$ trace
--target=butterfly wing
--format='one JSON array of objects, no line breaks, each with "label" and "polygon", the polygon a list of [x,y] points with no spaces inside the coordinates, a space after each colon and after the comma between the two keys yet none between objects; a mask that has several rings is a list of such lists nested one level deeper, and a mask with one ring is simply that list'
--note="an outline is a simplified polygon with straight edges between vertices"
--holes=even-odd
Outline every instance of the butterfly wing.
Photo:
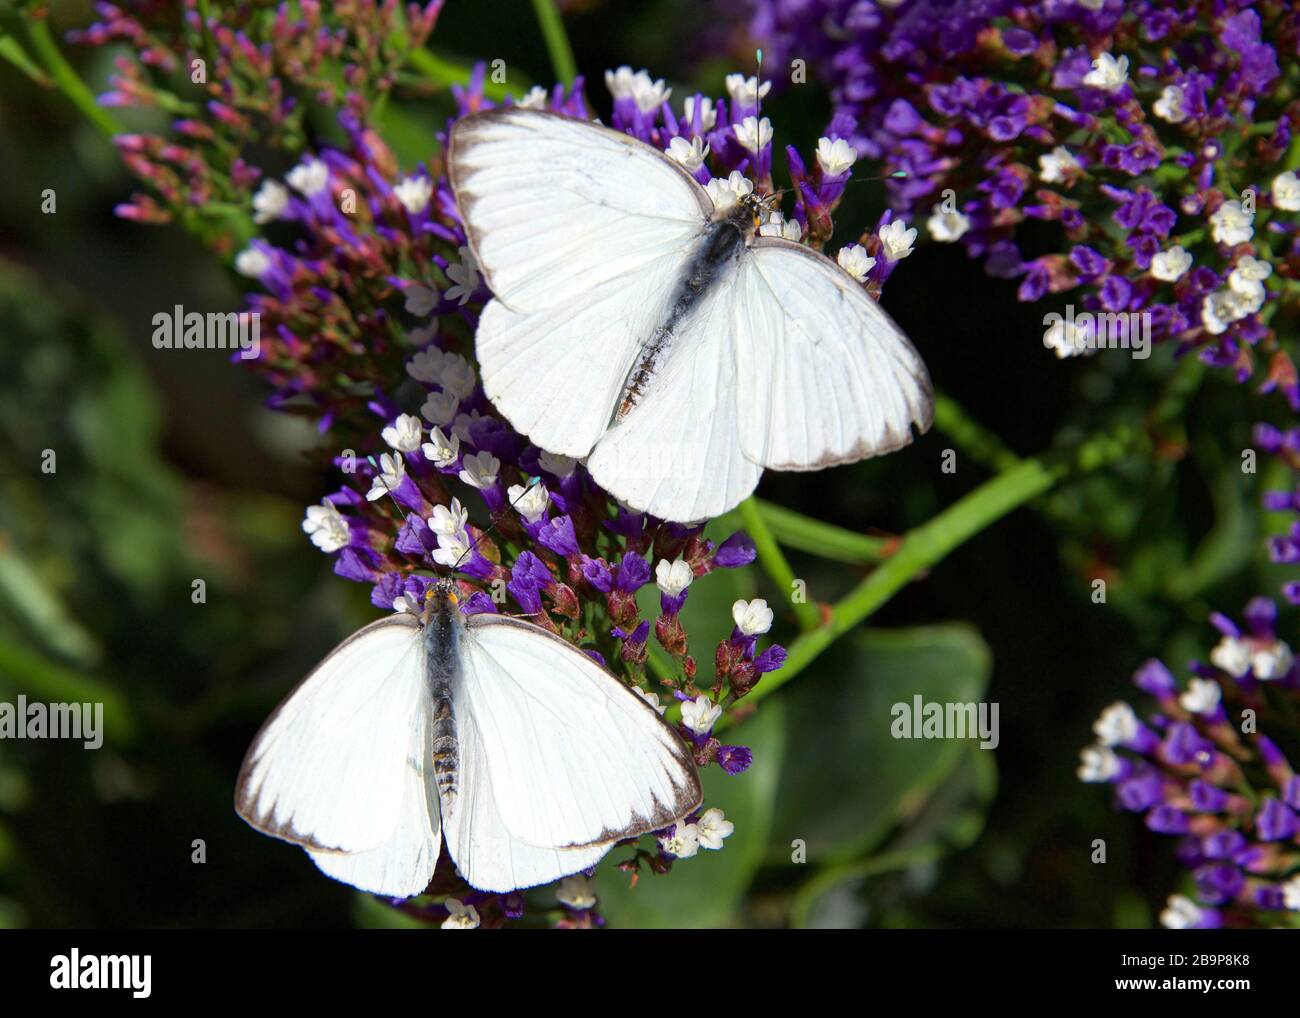
[{"label": "butterfly wing", "polygon": [[734,507],[755,489],[762,467],[744,456],[736,429],[739,410],[735,356],[732,345],[734,288],[724,280],[706,292],[690,315],[677,328],[662,365],[656,369],[638,404],[602,436],[588,460],[588,468],[599,485],[633,508],[670,521],[687,523],[714,517]]},{"label": "butterfly wing", "polygon": [[[539,848],[604,851],[612,842],[665,827],[695,809],[703,798],[692,755],[675,731],[642,699],[592,659],[556,635],[520,619],[486,613],[469,617],[461,644],[463,677],[457,693],[458,726],[473,726],[476,735],[462,751],[462,768],[467,775],[486,767],[497,815],[513,840]],[[479,795],[466,781],[464,792]],[[473,861],[456,858],[462,868]]]},{"label": "butterfly wing", "polygon": [[333,650],[284,700],[259,731],[247,753],[237,783],[235,809],[253,828],[320,853],[365,853],[372,850],[397,851],[392,844],[400,829],[405,831],[400,851],[412,853],[415,840],[422,839],[423,850],[436,858],[438,830],[423,794],[414,795],[416,780],[423,782],[430,740],[428,696],[419,626],[411,616],[397,615],[367,625]]},{"label": "butterfly wing", "polygon": [[932,421],[933,401],[928,374],[920,357],[901,330],[866,292],[834,262],[804,246],[778,238],[759,237],[743,260],[734,287],[735,342],[740,442],[748,460],[779,470],[811,470],[893,451],[911,442],[913,424],[923,433]]}]

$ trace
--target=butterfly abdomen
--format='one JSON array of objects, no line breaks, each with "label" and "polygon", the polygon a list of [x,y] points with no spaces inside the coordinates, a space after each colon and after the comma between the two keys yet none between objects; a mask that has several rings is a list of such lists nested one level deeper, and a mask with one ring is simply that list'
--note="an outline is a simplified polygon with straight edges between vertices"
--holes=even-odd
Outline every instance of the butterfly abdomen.
[{"label": "butterfly abdomen", "polygon": [[433,769],[441,803],[446,810],[455,799],[458,790],[460,754],[454,703],[454,688],[458,674],[457,649],[462,626],[457,605],[448,598],[435,595],[431,601],[424,630],[424,643],[427,678],[433,714],[431,730]]}]

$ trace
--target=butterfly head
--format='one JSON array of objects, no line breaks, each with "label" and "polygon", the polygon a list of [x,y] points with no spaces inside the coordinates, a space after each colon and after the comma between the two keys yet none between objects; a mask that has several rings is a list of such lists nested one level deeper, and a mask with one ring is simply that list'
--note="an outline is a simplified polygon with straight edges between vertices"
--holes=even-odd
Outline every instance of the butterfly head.
[{"label": "butterfly head", "polygon": [[458,611],[462,596],[455,580],[449,577],[444,577],[429,585],[425,590],[423,615],[426,622],[433,618],[449,615]]}]

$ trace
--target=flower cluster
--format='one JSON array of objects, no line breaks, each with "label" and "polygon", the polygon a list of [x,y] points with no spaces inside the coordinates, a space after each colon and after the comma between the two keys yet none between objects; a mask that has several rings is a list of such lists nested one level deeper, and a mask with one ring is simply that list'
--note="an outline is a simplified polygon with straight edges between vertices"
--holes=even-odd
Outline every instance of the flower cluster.
[{"label": "flower cluster", "polygon": [[1156,702],[1156,710],[1144,719],[1125,701],[1106,708],[1093,727],[1098,742],[1083,750],[1078,776],[1084,781],[1111,784],[1118,807],[1142,815],[1147,829],[1177,838],[1176,858],[1192,872],[1195,899],[1174,894],[1160,920],[1170,927],[1271,926],[1295,925],[1287,913],[1300,911],[1300,781],[1281,745],[1284,733],[1294,737],[1293,715],[1300,698],[1300,667],[1289,645],[1276,635],[1276,605],[1264,597],[1247,604],[1242,626],[1217,613],[1211,618],[1221,637],[1204,662],[1192,662],[1190,679],[1183,686],[1160,660],[1150,660],[1135,673],[1134,684]]},{"label": "flower cluster", "polygon": [[[1263,391],[1279,390],[1300,410],[1293,352],[1272,319],[1281,305],[1295,302],[1295,260],[1300,254],[1300,148],[1295,139],[1295,45],[1300,19],[1291,4],[1226,0],[1173,4],[1152,0],[974,0],[960,5],[928,0],[757,0],[748,31],[780,67],[798,59],[830,86],[835,115],[829,133],[899,177],[889,179],[893,203],[903,216],[923,218],[933,241],[960,244],[994,276],[1018,280],[1021,301],[1070,292],[1090,314],[1147,313],[1152,337],[1232,371],[1239,382],[1256,377]],[[1095,350],[1106,337],[1053,325],[1043,343],[1062,357]]]}]

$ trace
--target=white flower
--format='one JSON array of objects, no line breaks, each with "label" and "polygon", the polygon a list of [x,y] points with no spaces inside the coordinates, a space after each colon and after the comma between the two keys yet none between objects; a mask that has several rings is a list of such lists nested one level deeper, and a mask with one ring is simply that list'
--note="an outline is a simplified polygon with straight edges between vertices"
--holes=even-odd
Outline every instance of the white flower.
[{"label": "white flower", "polygon": [[942,204],[936,204],[933,208],[933,213],[927,220],[927,228],[932,238],[938,242],[949,243],[956,242],[970,229],[971,223],[969,217],[957,210],[945,211]]},{"label": "white flower", "polygon": [[1067,179],[1079,171],[1080,165],[1077,159],[1063,146],[1058,146],[1049,153],[1039,156],[1039,178],[1046,183],[1056,183]]},{"label": "white flower", "polygon": [[1247,255],[1240,258],[1228,278],[1229,287],[1239,298],[1240,310],[1243,316],[1256,313],[1262,308],[1267,296],[1263,281],[1271,275],[1272,267],[1270,263]]},{"label": "white flower", "polygon": [[430,531],[439,536],[456,537],[461,537],[465,536],[468,519],[468,513],[458,499],[453,498],[449,506],[438,504],[433,506],[433,516],[426,521]]},{"label": "white flower", "polygon": [[698,853],[699,845],[699,832],[697,826],[679,821],[675,825],[673,835],[659,837],[658,841],[662,850],[681,859],[693,857]]},{"label": "white flower", "polygon": [[1300,211],[1300,179],[1294,171],[1287,171],[1274,178],[1271,187],[1272,202],[1277,209],[1288,211]]},{"label": "white flower", "polygon": [[460,400],[451,392],[438,392],[429,394],[421,408],[421,414],[432,423],[440,427],[445,427],[451,424],[457,415]]},{"label": "white flower", "polygon": [[1216,335],[1222,334],[1230,324],[1248,315],[1247,301],[1242,295],[1230,289],[1212,292],[1206,295],[1202,302],[1202,324],[1209,333]]},{"label": "white flower", "polygon": [[1179,703],[1184,709],[1193,714],[1209,715],[1213,714],[1221,699],[1221,689],[1217,683],[1209,679],[1191,678],[1188,689],[1179,696]]},{"label": "white flower", "polygon": [[614,99],[631,98],[641,112],[648,113],[659,108],[671,95],[671,89],[665,88],[663,79],[653,80],[645,70],[634,72],[627,66],[621,66],[615,71],[606,71],[605,77],[607,86]]},{"label": "white flower", "polygon": [[445,353],[441,361],[436,381],[444,391],[462,400],[471,395],[475,388],[477,377],[473,367],[467,359],[455,353]]},{"label": "white flower", "polygon": [[438,383],[444,353],[439,347],[429,346],[415,354],[406,366],[406,371],[410,376],[418,381],[429,383]]},{"label": "white flower", "polygon": [[380,457],[380,471],[372,480],[372,485],[366,496],[368,500],[373,501],[377,500],[397,489],[400,485],[405,475],[405,464],[402,456],[383,453]]},{"label": "white flower", "polygon": [[1223,203],[1210,217],[1213,238],[1217,242],[1231,246],[1249,241],[1253,235],[1253,213],[1245,210],[1240,201],[1232,200]]},{"label": "white flower", "polygon": [[346,520],[336,507],[326,499],[319,504],[308,507],[301,527],[317,548],[326,553],[332,553],[347,545],[350,534]]},{"label": "white flower", "polygon": [[696,825],[699,844],[702,849],[719,850],[723,847],[723,841],[734,832],[734,824],[726,820],[723,811],[717,808],[710,808],[703,813]]},{"label": "white flower", "polygon": [[1043,334],[1043,344],[1045,348],[1053,350],[1060,359],[1094,352],[1092,343],[1086,329],[1069,320],[1058,318]]},{"label": "white flower", "polygon": [[1139,722],[1135,713],[1130,705],[1122,701],[1117,701],[1104,710],[1094,723],[1093,730],[1104,746],[1111,747],[1127,743],[1137,736],[1139,728]]},{"label": "white flower", "polygon": [[1190,269],[1193,260],[1191,255],[1178,244],[1153,256],[1150,271],[1155,278],[1164,281],[1173,282],[1179,279]]},{"label": "white flower", "polygon": [[[702,132],[711,131],[716,125],[717,114],[712,99],[703,96],[700,101],[700,128]],[[683,100],[684,119],[681,125],[684,128],[693,127],[696,96],[688,96]]]},{"label": "white flower", "polygon": [[1083,79],[1083,84],[1098,88],[1113,93],[1123,87],[1127,79],[1129,61],[1126,56],[1121,56],[1117,59],[1107,52],[1102,54],[1093,60],[1091,69]]},{"label": "white flower", "polygon": [[1237,679],[1243,676],[1250,670],[1250,649],[1246,641],[1239,638],[1225,635],[1211,651],[1209,656],[1211,664]]},{"label": "white flower", "polygon": [[539,457],[539,465],[541,469],[559,478],[563,478],[572,473],[576,465],[576,459],[543,451]]},{"label": "white flower", "polygon": [[1300,911],[1300,875],[1296,875],[1282,885],[1283,896],[1284,904],[1287,909]]},{"label": "white flower", "polygon": [[437,290],[419,283],[411,283],[406,287],[404,307],[407,312],[418,317],[424,317],[431,313],[438,302],[438,294]]},{"label": "white flower", "polygon": [[418,417],[404,414],[398,417],[393,425],[384,428],[381,432],[382,439],[393,449],[400,452],[412,452],[420,448],[422,440],[422,425]]},{"label": "white flower", "polygon": [[449,917],[441,924],[441,929],[477,929],[480,924],[480,917],[474,905],[465,905],[456,898],[446,898],[444,904],[450,913]]},{"label": "white flower", "polygon": [[672,562],[662,558],[655,567],[657,585],[661,592],[670,597],[676,597],[689,587],[694,578],[693,570],[687,561],[679,557]]},{"label": "white flower", "polygon": [[733,131],[741,146],[751,153],[758,153],[769,145],[773,136],[773,132],[770,121],[766,116],[761,119],[750,116],[745,118],[740,124],[733,124]]},{"label": "white flower", "polygon": [[433,562],[454,570],[470,552],[471,546],[467,533],[462,532],[455,534],[438,534],[438,539],[439,548],[432,553]]},{"label": "white flower", "polygon": [[304,195],[310,197],[324,190],[328,186],[329,173],[327,165],[321,160],[314,158],[309,158],[296,166],[285,176],[289,185]]},{"label": "white flower", "polygon": [[252,206],[254,211],[253,220],[256,224],[264,224],[279,218],[288,207],[290,196],[288,189],[277,181],[268,179],[264,181],[252,199]]},{"label": "white flower", "polygon": [[469,248],[461,245],[458,250],[462,262],[449,265],[446,271],[447,275],[455,284],[446,291],[445,295],[448,300],[457,300],[462,307],[479,287],[479,280],[476,262]]},{"label": "white flower", "polygon": [[734,105],[752,106],[767,95],[771,88],[771,81],[765,81],[760,86],[756,76],[747,77],[742,74],[734,73],[726,76],[724,85]]},{"label": "white flower", "polygon": [[702,735],[708,733],[723,713],[722,708],[716,704],[705,695],[701,694],[693,701],[685,701],[682,705],[682,720],[686,727]]},{"label": "white flower", "polygon": [[843,139],[832,140],[827,137],[821,137],[818,142],[816,158],[824,174],[833,178],[849,171],[858,156],[856,149]]},{"label": "white flower", "polygon": [[801,224],[796,220],[787,220],[779,210],[773,210],[757,231],[761,236],[778,237],[796,242],[801,240],[803,232]]},{"label": "white flower", "polygon": [[1272,273],[1272,267],[1269,262],[1257,259],[1249,255],[1243,255],[1237,262],[1229,279],[1230,285],[1234,277],[1239,277],[1243,280],[1256,281],[1262,281],[1268,278]]},{"label": "white flower", "polygon": [[522,108],[539,110],[545,108],[547,102],[548,96],[547,90],[540,86],[533,86],[523,97],[517,100],[516,105]]},{"label": "white flower", "polygon": [[421,451],[426,458],[439,468],[446,468],[454,464],[459,454],[460,439],[455,435],[446,435],[440,427],[434,426],[429,433],[430,441],[421,446]]},{"label": "white flower", "polygon": [[770,630],[775,615],[764,598],[750,601],[740,600],[735,601],[732,608],[732,613],[736,628],[743,634],[750,636],[764,634]]},{"label": "white flower", "polygon": [[460,437],[463,442],[472,442],[472,425],[483,419],[483,415],[476,409],[468,413],[461,413],[457,414],[452,426],[455,434]]},{"label": "white flower", "polygon": [[636,694],[654,709],[661,716],[666,712],[666,706],[660,706],[659,697],[657,693],[643,690],[633,685],[632,690]]},{"label": "white flower", "polygon": [[509,488],[507,494],[508,500],[527,522],[535,523],[544,517],[550,502],[549,494],[544,484],[539,482],[526,489],[523,485],[514,485]]},{"label": "white flower", "polygon": [[428,207],[433,191],[433,183],[431,179],[425,176],[408,176],[392,188],[395,195],[408,212],[414,215],[422,212]]},{"label": "white flower", "polygon": [[1283,678],[1290,670],[1293,662],[1293,655],[1288,645],[1281,641],[1275,641],[1271,643],[1256,646],[1251,653],[1251,669],[1257,679],[1267,681]]},{"label": "white flower", "polygon": [[579,875],[565,878],[560,883],[556,891],[556,898],[563,905],[578,910],[588,910],[595,906],[597,899],[593,892],[590,880],[584,876]]},{"label": "white flower", "polygon": [[740,199],[753,192],[753,182],[738,171],[732,171],[727,179],[714,178],[706,185],[706,189],[716,209],[724,210],[735,206]]},{"label": "white flower", "polygon": [[884,257],[891,261],[897,261],[911,254],[918,231],[914,228],[909,229],[902,220],[893,220],[880,230],[881,250]]},{"label": "white flower", "polygon": [[1186,896],[1174,894],[1169,897],[1166,908],[1162,911],[1159,918],[1162,926],[1171,929],[1184,929],[1194,927],[1202,918],[1202,910]]},{"label": "white flower", "polygon": [[1175,85],[1168,85],[1163,88],[1160,96],[1153,105],[1153,111],[1157,117],[1174,124],[1183,122],[1188,115],[1183,107],[1184,94],[1181,88]]},{"label": "white flower", "polygon": [[669,156],[693,173],[701,167],[710,150],[710,146],[699,137],[695,137],[689,140],[683,137],[675,137],[669,142],[669,147],[666,151]]},{"label": "white flower", "polygon": [[840,249],[837,255],[837,263],[850,275],[859,282],[865,282],[870,271],[876,262],[875,258],[868,256],[864,247],[857,244],[853,244]]},{"label": "white flower", "polygon": [[459,475],[461,480],[473,487],[484,490],[492,488],[497,482],[501,464],[497,458],[487,451],[482,451],[478,453],[466,455],[463,459],[463,465]]},{"label": "white flower", "polygon": [[1076,772],[1080,781],[1091,783],[1100,783],[1110,781],[1121,769],[1121,760],[1110,748],[1103,746],[1091,746],[1083,749],[1080,755],[1080,764]]},{"label": "white flower", "polygon": [[250,247],[240,252],[235,258],[234,267],[239,274],[251,278],[258,278],[271,267],[271,260],[262,249]]}]

